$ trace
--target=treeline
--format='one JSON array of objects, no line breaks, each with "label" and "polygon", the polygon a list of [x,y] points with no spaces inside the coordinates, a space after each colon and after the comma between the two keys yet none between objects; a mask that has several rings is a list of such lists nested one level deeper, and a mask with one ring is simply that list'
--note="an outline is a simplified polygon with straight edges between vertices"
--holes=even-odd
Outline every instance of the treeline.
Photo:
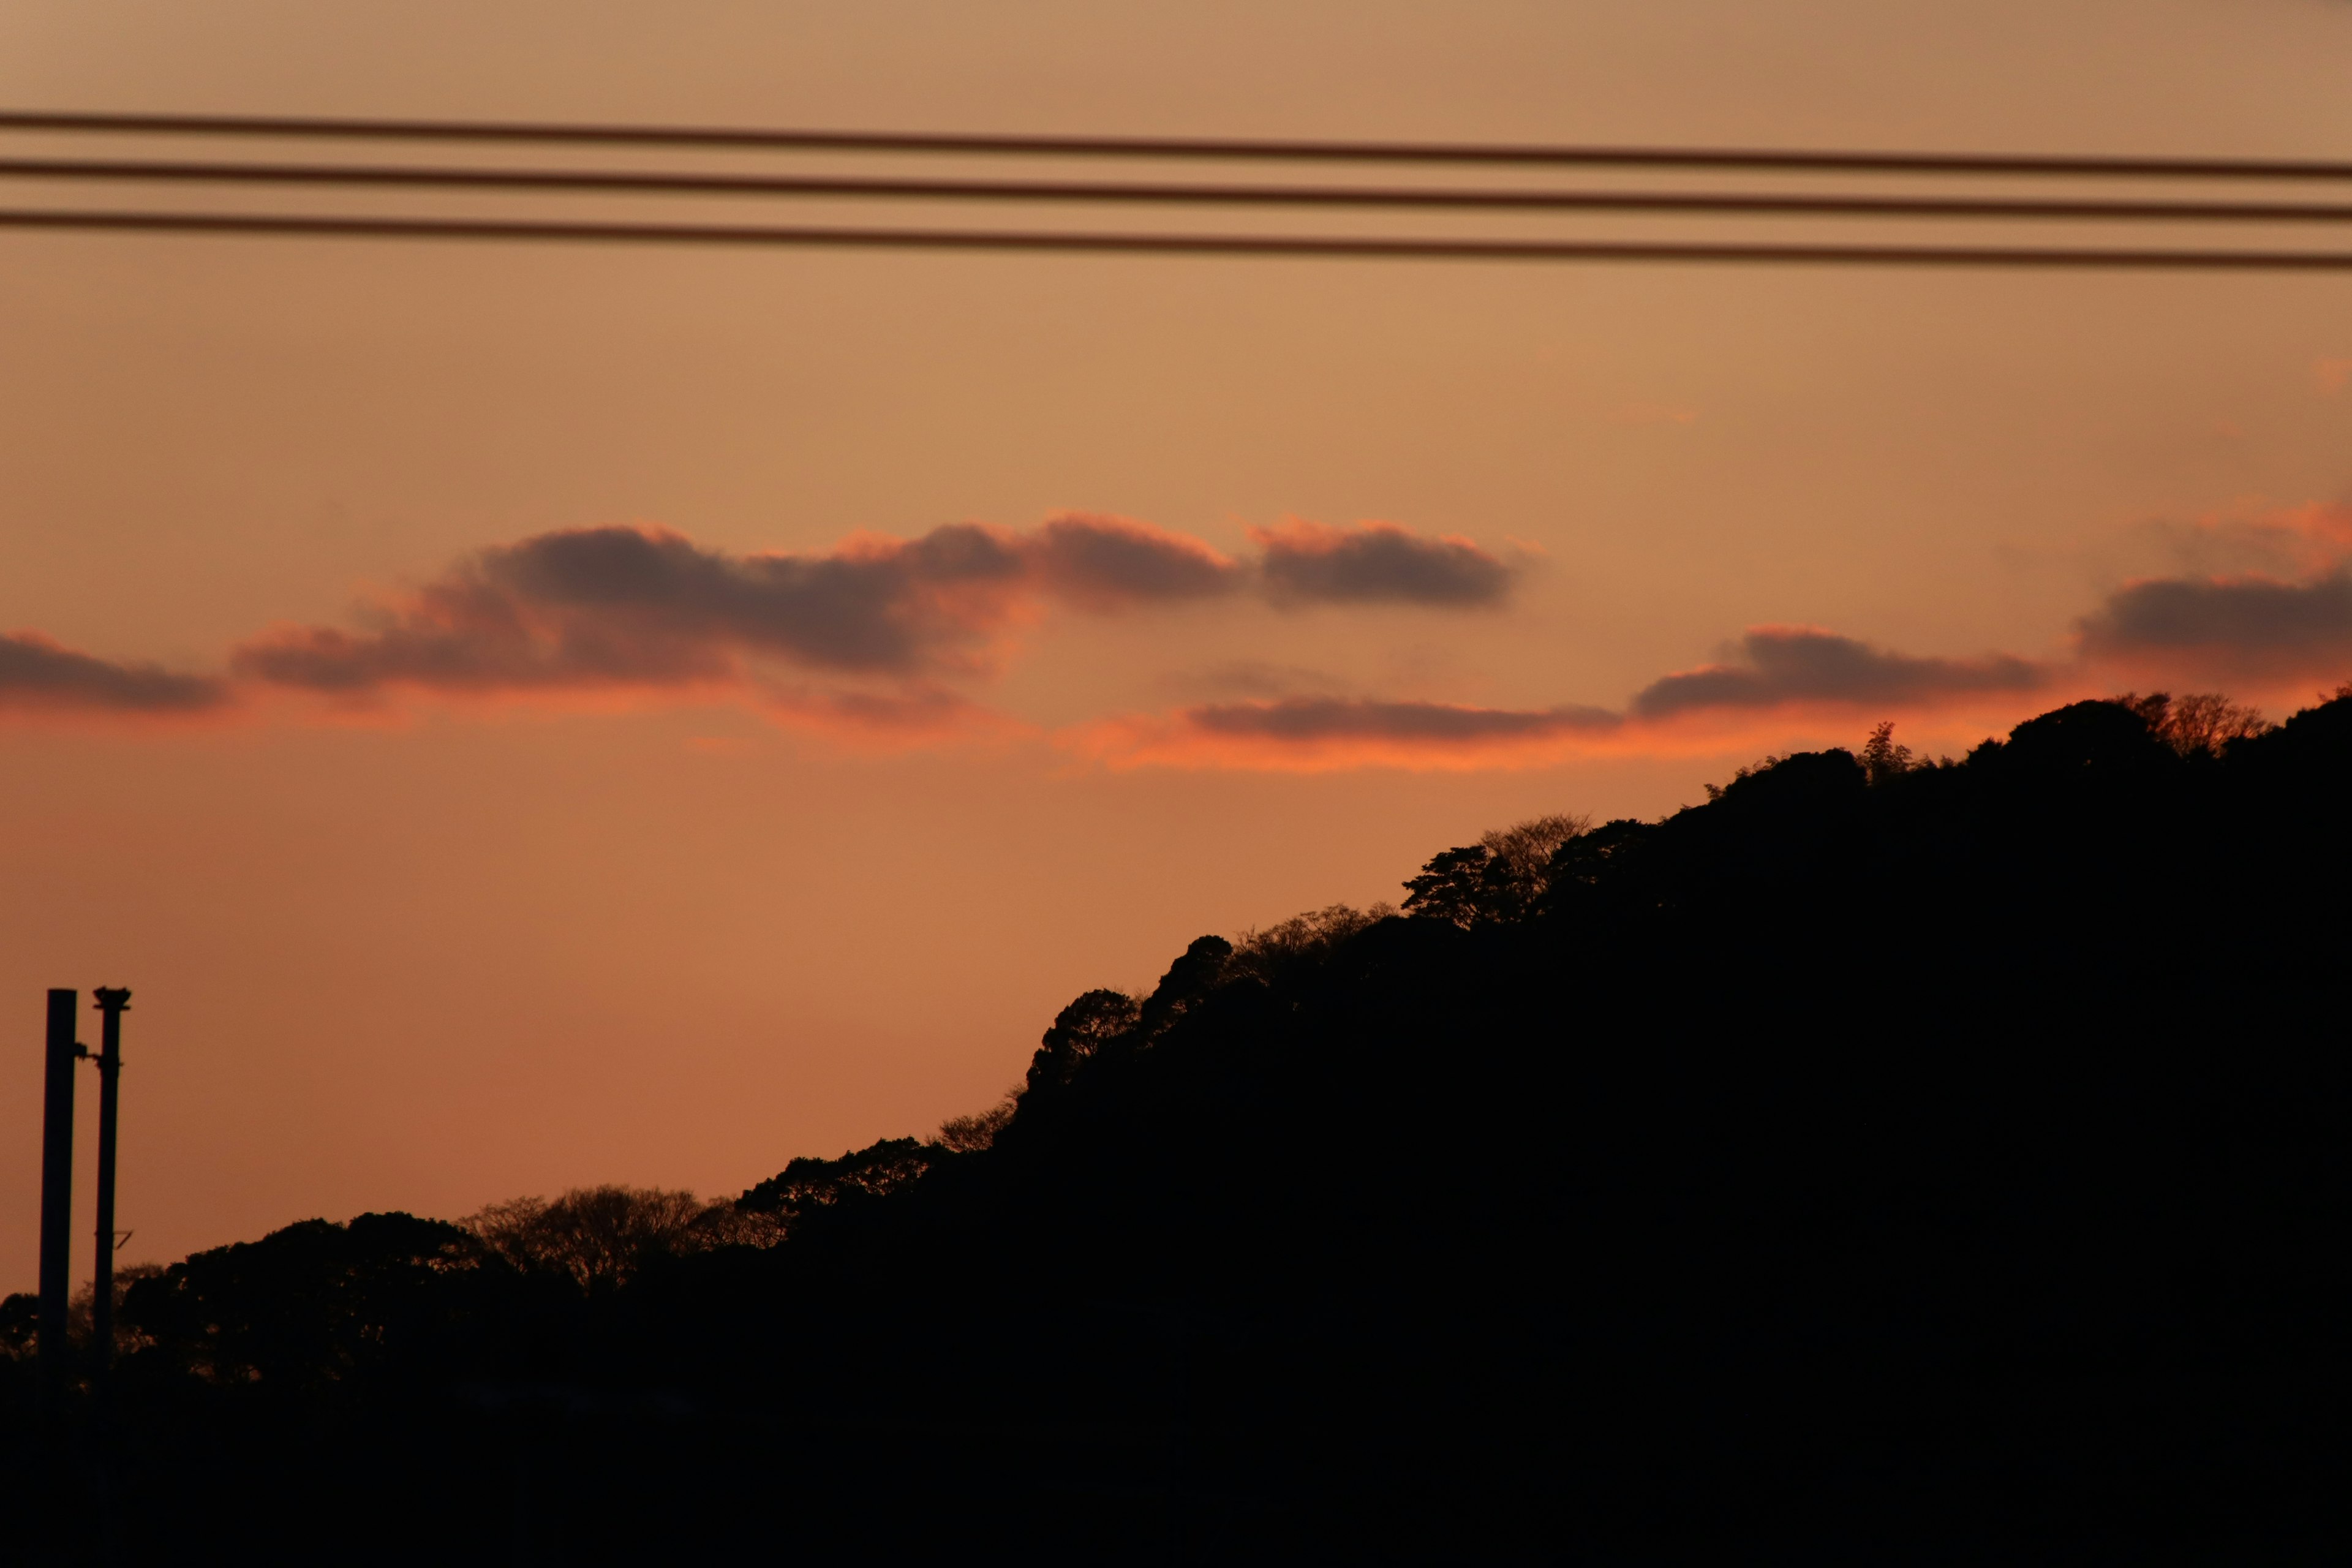
[{"label": "treeline", "polygon": [[[1018,1088],[995,1109],[831,1160],[803,1158],[730,1201],[610,1187],[495,1206],[456,1225],[389,1214],[302,1224],[130,1282],[117,1372],[65,1412],[74,1444],[12,1457],[13,1484],[105,1505],[132,1544],[241,1556],[584,1560],[745,1546],[824,1560],[933,1552],[1091,1561],[1809,1558],[2334,1554],[2347,1543],[2352,1096],[2341,978],[2352,919],[2352,692],[2271,725],[2218,698],[2074,703],[1951,760],[1914,758],[1884,725],[1861,748],[1769,759],[1662,822],[1544,817],[1433,856],[1391,910],[1330,910],[1187,948],[1148,995],[1088,991],[1054,1018]],[[3,1365],[14,1433],[34,1429],[30,1363]]]}]

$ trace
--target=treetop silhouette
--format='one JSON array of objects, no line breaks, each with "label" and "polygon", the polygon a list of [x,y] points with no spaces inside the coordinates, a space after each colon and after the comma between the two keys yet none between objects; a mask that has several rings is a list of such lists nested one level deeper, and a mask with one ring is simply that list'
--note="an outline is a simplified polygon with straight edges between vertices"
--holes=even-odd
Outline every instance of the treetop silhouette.
[{"label": "treetop silhouette", "polygon": [[[124,1293],[119,1417],[140,1454],[125,1495],[157,1544],[232,1476],[269,1507],[221,1530],[271,1548],[397,1494],[415,1518],[384,1524],[387,1562],[507,1540],[518,1516],[570,1552],[793,1550],[822,1559],[990,1552],[1048,1560],[1656,1561],[1774,1555],[1872,1560],[2178,1552],[2244,1561],[2340,1555],[2352,1400],[2351,1167],[2340,1156],[2352,1096],[2338,978],[2352,924],[2352,689],[2273,725],[2217,696],[2070,703],[1951,760],[1916,758],[1881,724],[1860,747],[1767,759],[1660,821],[1544,816],[1432,857],[1394,910],[1332,907],[1185,949],[1147,996],[1089,989],[1051,1020],[1019,1087],[991,1110],[828,1159],[800,1157],[730,1202],[614,1187],[490,1206],[457,1226],[397,1214],[304,1223],[179,1262]],[[0,1348],[16,1344],[24,1298],[0,1304]],[[32,1386],[6,1359],[0,1395]]]}]

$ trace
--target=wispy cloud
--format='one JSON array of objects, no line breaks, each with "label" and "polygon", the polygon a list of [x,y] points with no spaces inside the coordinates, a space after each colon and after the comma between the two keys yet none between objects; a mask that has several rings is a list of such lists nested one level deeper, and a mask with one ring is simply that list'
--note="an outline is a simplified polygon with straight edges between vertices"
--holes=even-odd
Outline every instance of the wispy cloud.
[{"label": "wispy cloud", "polygon": [[1999,710],[2038,699],[2058,678],[2058,666],[2003,654],[1964,659],[1906,655],[1818,628],[1766,626],[1750,628],[1721,662],[1662,677],[1636,692],[1623,711],[1579,703],[1520,709],[1332,696],[1290,696],[1269,700],[1211,702],[1078,726],[1059,737],[1066,747],[1110,765],[1314,771],[1365,766],[1458,770],[1548,765],[1580,756],[1685,753],[1769,740],[1773,731],[1822,714],[1875,719],[1966,705]]},{"label": "wispy cloud", "polygon": [[2157,546],[2176,574],[2187,576],[2262,575],[2304,577],[2322,574],[2352,557],[2352,506],[2317,502],[2284,507],[2254,501],[2187,521],[2154,519],[2129,531],[2132,542]]},{"label": "wispy cloud", "polygon": [[1114,766],[1236,767],[1281,771],[1318,771],[1370,765],[1449,769],[1528,765],[1558,759],[1570,742],[1615,731],[1623,720],[1606,710],[1574,705],[1538,710],[1510,710],[1434,702],[1299,697],[1270,701],[1201,704],[1160,716],[1131,717],[1077,728],[1062,737],[1066,747]]},{"label": "wispy cloud", "polygon": [[0,713],[156,718],[184,717],[218,710],[230,700],[227,687],[216,679],[172,672],[152,664],[112,662],[67,648],[36,632],[0,635]]},{"label": "wispy cloud", "polygon": [[2289,508],[2251,503],[2189,523],[2147,524],[2166,543],[2176,570],[2128,580],[2074,624],[2076,650],[2084,661],[2214,678],[2340,677],[2352,659],[2352,505],[2315,502]]},{"label": "wispy cloud", "polygon": [[1456,743],[1517,740],[1564,731],[1615,728],[1619,717],[1599,709],[1571,707],[1535,710],[1491,709],[1435,702],[1296,698],[1265,703],[1213,704],[1188,710],[1187,721],[1202,733],[1310,742],[1373,740]]},{"label": "wispy cloud", "polygon": [[1729,659],[1660,678],[1634,695],[1631,710],[1643,719],[1662,719],[1705,710],[1742,710],[1828,704],[1908,708],[1984,692],[2028,692],[2044,684],[2047,671],[2036,662],[2006,655],[1964,659],[1907,656],[1816,627],[1767,626],[1748,629]]}]

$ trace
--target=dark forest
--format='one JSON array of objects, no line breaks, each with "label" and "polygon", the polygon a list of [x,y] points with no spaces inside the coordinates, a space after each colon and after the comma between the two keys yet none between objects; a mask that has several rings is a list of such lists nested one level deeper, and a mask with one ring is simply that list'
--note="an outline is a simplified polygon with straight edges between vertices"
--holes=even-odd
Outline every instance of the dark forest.
[{"label": "dark forest", "polygon": [[1051,1021],[1024,1080],[999,1107],[833,1159],[801,1157],[730,1202],[611,1187],[497,1205],[457,1223],[389,1213],[305,1222],[122,1281],[116,1364],[43,1383],[26,1296],[0,1307],[1,1487],[26,1562],[656,1563],[722,1551],[761,1561],[1461,1561],[2336,1559],[2352,1541],[2352,1074],[2344,987],[2352,858],[2352,694],[2268,726],[2215,699],[2128,698],[2059,708],[1954,761],[1914,759],[1883,725],[1864,747],[1769,758],[1662,822],[1547,817],[1433,856],[1394,910],[1335,909],[1184,950],[1148,996],[1089,991]]}]

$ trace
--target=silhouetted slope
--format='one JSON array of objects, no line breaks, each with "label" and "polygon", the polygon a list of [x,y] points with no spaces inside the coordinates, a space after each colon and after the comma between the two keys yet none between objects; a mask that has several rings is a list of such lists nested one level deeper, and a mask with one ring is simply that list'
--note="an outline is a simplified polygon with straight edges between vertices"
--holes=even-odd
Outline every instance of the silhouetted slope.
[{"label": "silhouetted slope", "polygon": [[[2077,703],[1938,767],[1813,752],[1742,774],[1703,807],[1569,837],[1538,875],[1466,848],[1433,861],[1411,918],[1318,917],[1244,944],[1195,942],[1149,998],[1089,992],[1055,1019],[1008,1122],[957,1149],[901,1140],[835,1162],[800,1161],[742,1201],[789,1224],[787,1243],[651,1258],[625,1287],[589,1296],[471,1254],[423,1222],[385,1215],[199,1257],[131,1295],[127,1318],[155,1339],[121,1379],[149,1529],[215,1542],[256,1536],[254,1518],[182,1528],[159,1510],[190,1492],[170,1436],[213,1454],[295,1521],[365,1502],[396,1559],[427,1520],[496,1557],[516,1528],[547,1552],[586,1557],[751,1538],[822,1557],[942,1552],[1085,1560],[1937,1557],[2336,1553],[2346,1545],[2352,1092],[2344,1005],[2352,700],[2336,700],[2266,733],[2183,755],[2129,707]],[[220,1377],[218,1342],[242,1354],[260,1376]]]}]

